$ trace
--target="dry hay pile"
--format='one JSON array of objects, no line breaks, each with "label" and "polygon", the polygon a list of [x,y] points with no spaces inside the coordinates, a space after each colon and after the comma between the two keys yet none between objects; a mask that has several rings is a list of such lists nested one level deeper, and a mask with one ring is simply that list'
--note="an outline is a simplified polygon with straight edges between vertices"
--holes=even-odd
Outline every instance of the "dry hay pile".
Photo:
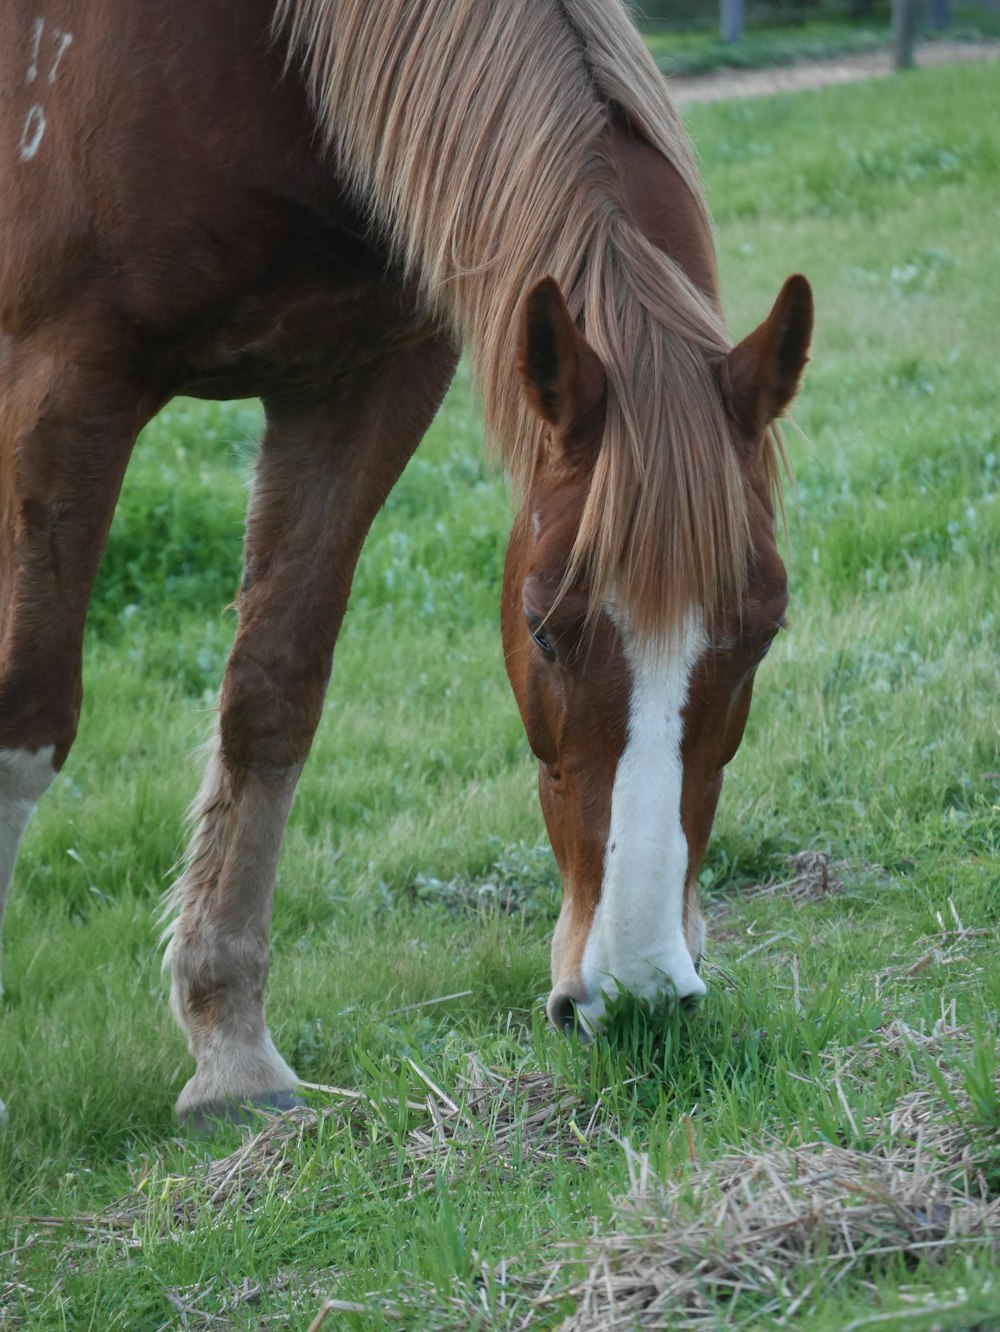
[{"label": "dry hay pile", "polygon": [[[692,1164],[681,1178],[665,1182],[652,1175],[647,1157],[629,1152],[631,1189],[617,1207],[613,1232],[588,1244],[586,1276],[569,1289],[579,1302],[560,1332],[611,1332],[615,1329],[697,1327],[782,1315],[786,1319],[807,1308],[811,1292],[833,1288],[848,1274],[881,1265],[892,1255],[930,1261],[955,1245],[980,1245],[1000,1254],[1000,1198],[990,1195],[989,1176],[1000,1164],[1000,1143],[995,1129],[978,1129],[958,1071],[941,1073],[952,1114],[924,1071],[924,1085],[900,1098],[889,1121],[865,1121],[865,1135],[882,1143],[875,1151],[864,1152],[820,1142],[782,1146]],[[969,1030],[955,1026],[953,1014],[926,1036],[895,1022],[832,1075],[850,1120],[851,1114],[839,1080],[874,1059],[971,1045]]]},{"label": "dry hay pile", "polygon": [[[374,1292],[361,1305],[323,1297],[337,1281],[302,1291],[304,1306],[319,1310],[314,1327],[347,1310],[426,1329],[464,1329],[481,1321],[517,1332],[548,1326],[570,1299],[577,1305],[560,1332],[612,1332],[616,1329],[755,1325],[772,1316],[808,1316],[811,1303],[848,1277],[875,1273],[895,1256],[915,1266],[959,1246],[981,1246],[1000,1256],[1000,1135],[970,1100],[962,1065],[973,1053],[973,1034],[957,1024],[954,1007],[927,1033],[895,1020],[862,1045],[830,1052],[824,1081],[838,1097],[854,1139],[879,1144],[869,1152],[818,1141],[795,1146],[767,1142],[755,1151],[698,1161],[693,1130],[688,1134],[691,1163],[672,1181],[654,1177],[647,1158],[626,1147],[631,1189],[583,1252],[585,1276],[578,1278],[580,1251],[567,1245],[540,1274],[503,1264],[457,1284],[452,1295],[419,1287],[390,1296]],[[394,1144],[385,1152],[384,1189],[409,1193],[435,1187],[439,1172],[479,1172],[487,1185],[500,1174],[560,1158],[580,1159],[607,1130],[596,1127],[600,1104],[586,1109],[577,1094],[557,1088],[546,1073],[512,1075],[486,1069],[472,1055],[451,1096],[413,1063],[427,1095],[405,1102],[411,1127],[399,1138],[400,1105],[351,1091],[325,1087],[325,1103],[269,1119],[233,1153],[181,1178],[149,1170],[120,1205],[95,1218],[75,1218],[84,1235],[66,1250],[114,1241],[136,1247],[157,1233],[167,1238],[200,1224],[225,1225],[260,1208],[273,1192],[293,1189],[320,1141],[369,1143],[377,1130]],[[912,1090],[899,1098],[889,1119],[856,1122],[844,1084],[863,1081],[885,1059],[909,1061]],[[192,1327],[208,1327],[217,1314],[199,1313],[204,1291],[178,1292]],[[339,1204],[341,1184],[310,1176],[307,1187],[330,1207]],[[253,1304],[262,1291],[231,1291],[233,1302]],[[48,1218],[25,1218],[41,1239]],[[984,1097],[1000,1103],[1000,1074]],[[22,1230],[22,1251],[34,1238]]]},{"label": "dry hay pile", "polygon": [[481,1157],[481,1145],[488,1141],[491,1160],[509,1167],[580,1156],[588,1146],[596,1125],[599,1106],[591,1107],[584,1129],[576,1122],[585,1105],[577,1092],[556,1088],[549,1074],[540,1072],[508,1076],[485,1068],[474,1055],[469,1055],[466,1076],[459,1080],[455,1103],[413,1066],[428,1083],[431,1094],[425,1100],[432,1124],[412,1131],[406,1149],[406,1160],[420,1168],[413,1178],[430,1185],[437,1170],[450,1164],[464,1167],[471,1152]]},{"label": "dry hay pile", "polygon": [[[59,1245],[67,1273],[87,1261],[88,1253],[109,1244],[138,1250],[152,1238],[171,1240],[201,1225],[228,1227],[239,1216],[252,1217],[274,1193],[286,1193],[303,1181],[320,1142],[369,1144],[379,1133],[398,1139],[402,1108],[394,1098],[378,1100],[356,1091],[311,1085],[321,1102],[268,1118],[235,1151],[182,1176],[165,1173],[157,1160],[145,1163],[128,1195],[100,1214],[70,1217],[26,1216],[15,1219],[16,1249],[7,1255],[14,1275],[0,1284],[0,1326],[15,1326],[11,1310],[16,1297],[34,1294],[16,1275],[18,1265],[36,1244]],[[597,1130],[599,1104],[587,1107],[577,1093],[556,1087],[548,1073],[514,1073],[485,1068],[473,1054],[450,1095],[412,1061],[408,1062],[427,1092],[422,1099],[407,1099],[405,1107],[411,1127],[383,1159],[384,1190],[405,1195],[436,1187],[440,1174],[474,1170],[489,1178],[556,1160],[582,1159]],[[423,1329],[457,1329],[482,1316],[487,1284],[502,1304],[509,1298],[514,1326],[531,1295],[510,1280],[506,1263],[443,1301],[440,1292],[417,1290],[390,1303],[374,1295],[370,1306],[391,1321],[414,1318]],[[289,1284],[281,1273],[265,1288],[256,1283],[229,1283],[222,1274],[193,1287],[164,1292],[184,1326],[197,1329],[232,1325],[228,1320]],[[322,1302],[331,1282],[296,1283],[296,1303],[307,1319],[320,1305],[325,1313],[357,1307],[336,1301]],[[308,1173],[309,1201],[335,1207],[342,1201],[342,1184]]]},{"label": "dry hay pile", "polygon": [[908,958],[891,966],[877,978],[877,989],[889,982],[911,977],[934,967],[960,967],[963,980],[967,983],[971,977],[981,974],[983,953],[994,948],[998,937],[998,927],[968,928],[961,919],[953,899],[948,897],[949,920],[940,910],[936,911],[938,930],[916,942],[921,951],[915,960]]},{"label": "dry hay pile", "polygon": [[[715,1327],[726,1304],[738,1315],[742,1296],[753,1295],[753,1317],[791,1316],[803,1305],[819,1280],[827,1289],[860,1265],[867,1266],[894,1254],[931,1259],[954,1244],[1000,1242],[1000,1202],[977,1198],[948,1180],[950,1172],[926,1161],[916,1169],[912,1154],[900,1151],[894,1159],[817,1143],[765,1153],[731,1156],[692,1169],[687,1178],[667,1184],[651,1179],[645,1159],[636,1186],[620,1207],[615,1234],[593,1243],[588,1274],[572,1291],[579,1301],[576,1313],[563,1324],[564,1332],[677,1327]],[[817,1274],[803,1286],[801,1278],[806,1264]]]},{"label": "dry hay pile", "polygon": [[833,861],[827,852],[806,850],[783,858],[786,869],[785,876],[773,877],[765,883],[753,885],[745,890],[747,897],[768,896],[786,896],[797,902],[818,900],[842,890],[850,867],[846,861]]},{"label": "dry hay pile", "polygon": [[[139,1249],[150,1236],[167,1237],[196,1227],[204,1217],[227,1224],[235,1207],[249,1216],[270,1192],[295,1173],[294,1148],[302,1141],[316,1138],[321,1124],[330,1116],[360,1123],[352,1105],[346,1112],[340,1106],[320,1111],[300,1107],[272,1118],[229,1156],[207,1162],[197,1173],[182,1175],[164,1174],[157,1159],[147,1160],[139,1171],[133,1172],[134,1186],[127,1195],[99,1214],[64,1217],[35,1215],[16,1218],[20,1239],[18,1251],[21,1256],[33,1245],[47,1241],[61,1243],[69,1254],[112,1242]],[[3,1322],[4,1304],[0,1298],[0,1326]]]},{"label": "dry hay pile", "polygon": [[[428,1090],[425,1099],[405,1102],[409,1118],[422,1120],[409,1130],[401,1146],[387,1153],[384,1186],[408,1193],[434,1187],[440,1171],[518,1169],[550,1160],[581,1156],[595,1127],[596,1107],[584,1118],[581,1098],[574,1092],[556,1089],[548,1073],[507,1074],[486,1068],[472,1055],[451,1096],[411,1060],[410,1065]],[[98,1217],[74,1219],[95,1238],[126,1239],[152,1226],[162,1233],[191,1229],[202,1222],[228,1225],[234,1208],[250,1216],[273,1191],[293,1182],[302,1167],[302,1148],[332,1133],[352,1135],[369,1142],[372,1128],[397,1124],[400,1108],[395,1100],[378,1101],[359,1092],[313,1085],[331,1103],[297,1108],[269,1118],[231,1154],[209,1162],[198,1174],[163,1177],[153,1168],[137,1179],[133,1192]],[[328,1195],[340,1186],[311,1179],[310,1190]]]}]

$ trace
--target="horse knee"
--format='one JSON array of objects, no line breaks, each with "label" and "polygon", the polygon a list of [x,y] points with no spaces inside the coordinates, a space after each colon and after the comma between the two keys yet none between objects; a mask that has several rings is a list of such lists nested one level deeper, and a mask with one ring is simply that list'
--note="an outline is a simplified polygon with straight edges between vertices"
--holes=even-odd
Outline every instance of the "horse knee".
[{"label": "horse knee", "polygon": [[263,652],[258,645],[251,651],[237,641],[227,669],[220,706],[220,741],[227,766],[265,773],[285,772],[303,763],[321,715],[328,674],[328,660],[310,662],[310,654],[297,651],[295,645],[287,642]]},{"label": "horse knee", "polygon": [[171,1007],[178,1025],[188,1034],[194,1053],[207,1036],[234,1010],[241,1013],[243,1022],[263,1028],[263,993],[269,967],[269,952],[266,939],[259,931],[218,928],[202,917],[195,922],[179,920],[170,941],[165,960],[171,971]]},{"label": "horse knee", "polygon": [[58,771],[66,759],[76,735],[82,701],[82,688],[78,654],[73,654],[73,664],[67,668],[61,659],[65,656],[48,643],[35,643],[32,651],[19,653],[20,660],[0,664],[0,752],[29,752],[33,754],[45,750],[50,754],[54,771]]},{"label": "horse knee", "polygon": [[22,837],[37,803],[52,782],[63,763],[76,734],[81,695],[79,665],[66,669],[64,656],[47,651],[40,634],[27,635],[24,616],[7,617],[5,642],[0,643],[0,924],[3,917],[8,890]]}]

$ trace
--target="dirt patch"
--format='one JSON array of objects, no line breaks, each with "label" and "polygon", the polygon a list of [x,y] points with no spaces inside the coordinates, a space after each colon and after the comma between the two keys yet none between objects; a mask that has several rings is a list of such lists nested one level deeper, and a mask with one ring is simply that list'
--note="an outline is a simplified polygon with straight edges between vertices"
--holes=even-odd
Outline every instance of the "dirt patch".
[{"label": "dirt patch", "polygon": [[[893,73],[891,52],[885,51],[842,56],[827,60],[812,60],[785,67],[754,70],[730,69],[695,75],[667,75],[667,82],[673,100],[680,106],[729,99],[752,98],[787,92],[794,92],[885,77]],[[940,41],[920,47],[915,56],[919,68],[952,63],[980,62],[1000,59],[1000,42],[966,43]]]}]

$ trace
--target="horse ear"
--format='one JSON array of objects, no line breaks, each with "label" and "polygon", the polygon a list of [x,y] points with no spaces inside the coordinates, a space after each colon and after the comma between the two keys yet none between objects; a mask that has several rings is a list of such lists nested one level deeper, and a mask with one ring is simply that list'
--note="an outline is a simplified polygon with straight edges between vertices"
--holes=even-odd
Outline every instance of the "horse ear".
[{"label": "horse ear", "polygon": [[807,362],[813,326],[813,299],[810,285],[803,275],[794,274],[787,279],[767,319],[731,351],[724,362],[732,410],[740,423],[754,440],[786,410],[797,392],[801,375]]},{"label": "horse ear", "polygon": [[529,291],[523,306],[518,346],[518,369],[527,402],[536,414],[557,432],[559,442],[567,453],[574,453],[586,442],[592,448],[602,426],[606,391],[606,377],[603,365],[576,326],[556,281],[546,276]]}]

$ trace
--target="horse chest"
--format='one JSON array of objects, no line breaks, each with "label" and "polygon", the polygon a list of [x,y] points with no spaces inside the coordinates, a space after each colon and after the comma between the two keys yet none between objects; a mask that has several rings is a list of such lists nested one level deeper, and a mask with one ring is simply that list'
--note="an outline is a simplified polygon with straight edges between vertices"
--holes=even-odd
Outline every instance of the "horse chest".
[{"label": "horse chest", "polygon": [[393,350],[427,337],[429,319],[402,282],[386,281],[384,258],[360,243],[345,245],[341,234],[338,246],[331,235],[328,250],[289,244],[249,282],[244,278],[234,299],[221,298],[193,308],[190,319],[182,319],[151,337],[158,373],[179,391],[208,398],[266,396],[281,392],[300,392],[323,397],[340,381],[349,381]]}]

